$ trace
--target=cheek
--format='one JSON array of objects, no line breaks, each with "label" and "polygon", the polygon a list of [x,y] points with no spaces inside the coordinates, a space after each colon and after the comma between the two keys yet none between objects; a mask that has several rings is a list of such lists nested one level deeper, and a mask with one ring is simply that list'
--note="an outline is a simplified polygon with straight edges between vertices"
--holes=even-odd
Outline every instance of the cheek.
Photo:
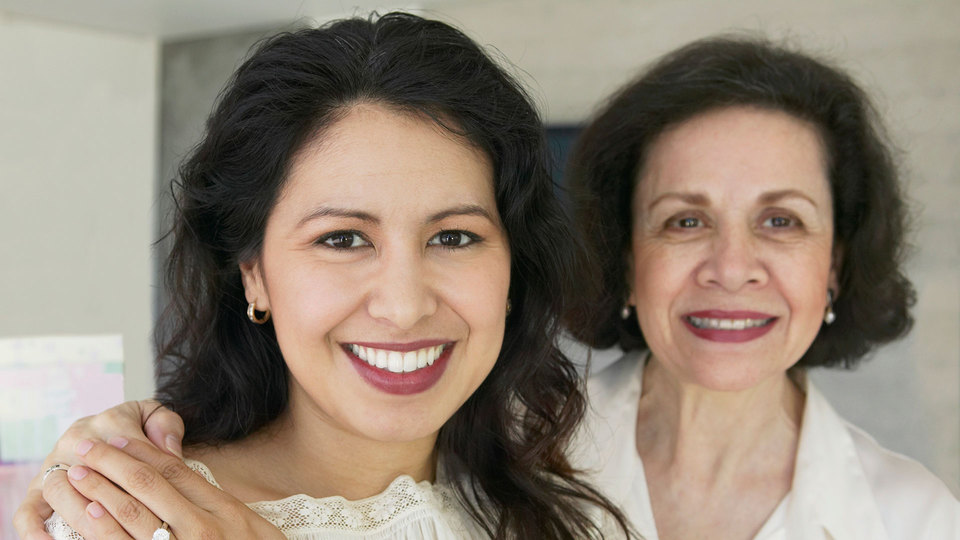
[{"label": "cheek", "polygon": [[486,263],[466,264],[440,270],[438,278],[438,292],[442,303],[450,307],[467,326],[474,346],[483,346],[499,350],[507,317],[506,310],[510,279],[509,260],[504,257],[499,257]]},{"label": "cheek", "polygon": [[284,334],[292,332],[302,335],[307,328],[314,336],[317,330],[327,330],[353,310],[360,297],[361,288],[357,282],[360,273],[354,272],[345,272],[336,265],[302,262],[277,269],[271,275],[268,291],[276,330],[280,340]]},{"label": "cheek", "polygon": [[632,273],[632,283],[638,307],[647,304],[663,306],[673,300],[687,281],[695,264],[687,250],[677,249],[673,246],[648,241],[635,243],[633,252],[634,258],[634,265]]},{"label": "cheek", "polygon": [[776,266],[775,274],[779,283],[780,288],[796,311],[803,313],[809,311],[811,317],[818,318],[822,315],[818,313],[826,304],[827,291],[830,286],[830,266],[831,262],[829,252],[811,251],[807,253],[794,253],[790,255],[784,254],[774,259]]}]

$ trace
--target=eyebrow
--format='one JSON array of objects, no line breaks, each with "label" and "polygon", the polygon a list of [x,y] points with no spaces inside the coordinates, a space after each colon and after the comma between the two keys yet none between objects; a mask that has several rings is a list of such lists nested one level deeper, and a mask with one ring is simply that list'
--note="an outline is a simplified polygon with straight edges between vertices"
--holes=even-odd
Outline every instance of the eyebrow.
[{"label": "eyebrow", "polygon": [[466,204],[453,207],[434,214],[429,217],[427,223],[435,223],[449,217],[456,216],[476,216],[485,218],[491,222],[496,223],[496,221],[486,209],[478,205],[472,204]]},{"label": "eyebrow", "polygon": [[[323,206],[319,206],[313,210],[299,221],[298,228],[311,220],[327,217],[351,218],[374,224],[380,224],[380,219],[369,213],[363,211]],[[427,223],[434,223],[453,216],[477,216],[485,218],[493,223],[497,223],[488,211],[481,206],[473,204],[463,204],[433,214],[427,219]]]},{"label": "eyebrow", "polygon": [[352,218],[375,224],[379,224],[379,219],[371,214],[366,212],[325,206],[320,206],[313,210],[299,221],[297,227],[302,226],[308,222],[320,218],[329,217]]},{"label": "eyebrow", "polygon": [[689,193],[667,192],[659,196],[647,206],[647,210],[651,209],[667,199],[677,199],[688,204],[699,206],[708,206],[709,202],[709,198],[705,195],[700,193]]},{"label": "eyebrow", "polygon": [[798,198],[806,201],[815,208],[818,206],[814,200],[804,193],[797,190],[788,189],[764,193],[760,198],[760,202],[764,204],[770,204],[786,198]]},{"label": "eyebrow", "polygon": [[[659,196],[648,206],[648,210],[652,208],[667,199],[677,199],[688,204],[699,206],[708,206],[710,201],[706,195],[701,193],[688,193],[668,192]],[[791,189],[763,193],[758,200],[762,204],[771,204],[787,198],[798,198],[806,201],[816,209],[817,205],[814,200],[807,195],[800,191]]]}]

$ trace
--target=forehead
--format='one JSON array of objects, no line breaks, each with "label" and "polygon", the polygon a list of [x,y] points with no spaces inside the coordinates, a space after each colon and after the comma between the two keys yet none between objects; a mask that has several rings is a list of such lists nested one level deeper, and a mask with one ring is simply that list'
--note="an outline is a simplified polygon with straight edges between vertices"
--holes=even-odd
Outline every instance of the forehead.
[{"label": "forehead", "polygon": [[413,203],[433,204],[439,199],[447,198],[450,204],[467,199],[476,204],[494,204],[492,164],[486,154],[462,138],[444,129],[431,119],[412,113],[397,112],[383,106],[366,104],[352,107],[344,116],[304,146],[294,158],[278,206],[297,206],[300,202],[313,204],[319,198],[330,203],[356,204],[363,203],[367,205]]},{"label": "forehead", "polygon": [[785,112],[761,108],[737,106],[708,111],[666,129],[650,146],[643,168],[639,170],[637,196],[642,198],[665,191],[678,190],[703,192],[732,191],[744,192],[762,190],[799,189],[829,196],[824,145],[818,130],[813,124]]}]

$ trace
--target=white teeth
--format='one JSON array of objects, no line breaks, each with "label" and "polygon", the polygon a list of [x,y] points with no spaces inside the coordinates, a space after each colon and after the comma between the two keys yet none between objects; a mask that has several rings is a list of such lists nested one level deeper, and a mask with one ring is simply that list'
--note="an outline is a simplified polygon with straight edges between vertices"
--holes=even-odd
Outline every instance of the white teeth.
[{"label": "white teeth", "polygon": [[[388,358],[387,351],[381,350],[376,350],[376,360],[375,367],[383,369],[387,368],[388,362]],[[367,349],[372,350],[373,349]]]},{"label": "white teeth", "polygon": [[773,321],[773,318],[761,319],[726,319],[691,317],[687,319],[697,328],[705,328],[725,330],[744,330],[744,329],[764,326]]},{"label": "white teeth", "polygon": [[425,349],[421,349],[416,353],[417,357],[417,363],[416,365],[418,369],[427,366],[427,353]]},{"label": "white teeth", "polygon": [[403,357],[401,353],[396,351],[390,351],[388,354],[388,370],[392,372],[397,373],[403,372]]},{"label": "white teeth", "polygon": [[403,354],[403,368],[404,372],[411,372],[417,369],[417,351],[410,351]]},{"label": "white teeth", "polygon": [[349,351],[360,359],[375,367],[397,373],[412,372],[434,364],[436,360],[443,352],[447,345],[440,345],[407,352],[402,352],[361,346],[354,344],[348,344]]}]

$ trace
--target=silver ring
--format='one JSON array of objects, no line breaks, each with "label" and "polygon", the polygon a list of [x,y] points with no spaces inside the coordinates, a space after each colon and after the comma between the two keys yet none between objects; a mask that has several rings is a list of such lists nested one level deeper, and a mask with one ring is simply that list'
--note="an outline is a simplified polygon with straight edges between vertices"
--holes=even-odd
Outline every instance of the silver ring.
[{"label": "silver ring", "polygon": [[170,540],[171,536],[169,530],[169,525],[165,521],[161,521],[161,526],[154,531],[152,536],[152,540]]},{"label": "silver ring", "polygon": [[67,465],[58,463],[49,467],[44,471],[41,482],[41,486],[43,486],[47,478],[52,472],[60,470],[67,471],[70,467]]}]

